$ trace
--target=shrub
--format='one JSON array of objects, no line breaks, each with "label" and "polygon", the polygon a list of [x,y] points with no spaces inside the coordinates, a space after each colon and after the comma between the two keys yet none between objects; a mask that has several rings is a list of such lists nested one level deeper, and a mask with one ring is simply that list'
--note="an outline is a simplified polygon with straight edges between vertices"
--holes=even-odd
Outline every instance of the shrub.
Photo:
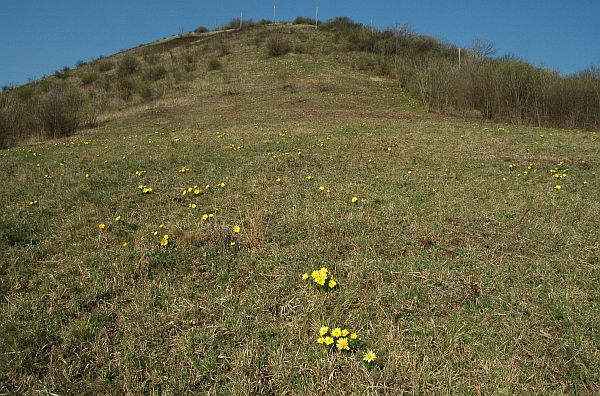
[{"label": "shrub", "polygon": [[88,85],[98,80],[99,76],[96,72],[87,72],[82,74],[81,74],[80,78],[82,83],[85,85]]},{"label": "shrub", "polygon": [[117,91],[120,98],[125,101],[129,101],[132,97],[135,89],[135,85],[134,81],[130,78],[122,77],[117,80]]},{"label": "shrub", "polygon": [[268,56],[273,57],[277,57],[285,55],[291,51],[291,45],[289,41],[280,35],[275,35],[270,38],[267,43],[267,52]]},{"label": "shrub", "polygon": [[69,77],[70,75],[70,68],[66,66],[64,66],[60,71],[56,71],[54,74],[54,76],[60,79],[65,79]]},{"label": "shrub", "polygon": [[165,67],[161,65],[157,66],[155,66],[151,67],[145,71],[144,75],[144,79],[151,81],[157,81],[165,77],[167,73],[167,71]]},{"label": "shrub", "polygon": [[147,82],[139,81],[136,85],[135,89],[139,96],[145,100],[149,100],[153,98],[154,96],[154,92],[151,86]]},{"label": "shrub", "polygon": [[18,115],[21,114],[21,106],[16,97],[11,92],[0,92],[0,148],[8,148],[15,138],[15,134],[17,129]]},{"label": "shrub", "polygon": [[222,63],[216,58],[212,58],[208,63],[208,69],[209,71],[218,70],[222,69]]},{"label": "shrub", "polygon": [[271,20],[267,19],[262,19],[255,23],[259,26],[261,26],[268,25],[274,23]]},{"label": "shrub", "polygon": [[98,71],[103,72],[109,71],[113,69],[114,65],[114,64],[111,60],[105,59],[106,60],[102,60],[98,61],[97,65]]},{"label": "shrub", "polygon": [[125,55],[121,60],[117,68],[117,74],[122,77],[125,76],[129,76],[133,74],[138,70],[139,64],[138,60],[134,57],[130,55]]},{"label": "shrub", "polygon": [[40,129],[42,130],[46,137],[55,138],[69,135],[75,132],[81,121],[83,116],[83,111],[84,99],[79,91],[75,88],[65,83],[53,84],[48,92],[41,96],[36,107],[36,114]]},{"label": "shrub", "polygon": [[314,25],[315,25],[316,22],[315,19],[314,19],[307,17],[301,16],[299,16],[295,18],[293,22],[295,24]]},{"label": "shrub", "polygon": [[196,33],[205,33],[209,31],[209,29],[204,26],[200,26],[193,31]]}]

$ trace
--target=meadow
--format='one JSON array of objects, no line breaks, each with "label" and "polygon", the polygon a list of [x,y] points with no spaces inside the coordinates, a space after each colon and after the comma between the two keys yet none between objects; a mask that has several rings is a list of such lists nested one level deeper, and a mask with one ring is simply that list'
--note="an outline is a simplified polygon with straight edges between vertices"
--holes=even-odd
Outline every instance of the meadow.
[{"label": "meadow", "polygon": [[[251,34],[233,37],[219,67],[209,67],[210,56],[203,57],[200,75],[157,98],[105,114],[95,126],[68,137],[37,142],[0,151],[0,295],[0,394],[240,394],[597,394],[600,389],[600,226],[600,139],[597,132],[491,123],[474,118],[430,114],[392,79],[353,67],[353,54],[296,52],[269,58]],[[346,329],[357,336],[349,350],[319,342],[321,327]],[[319,287],[309,275],[324,266],[335,279],[335,287]],[[328,38],[319,36],[312,45],[326,47]]]}]

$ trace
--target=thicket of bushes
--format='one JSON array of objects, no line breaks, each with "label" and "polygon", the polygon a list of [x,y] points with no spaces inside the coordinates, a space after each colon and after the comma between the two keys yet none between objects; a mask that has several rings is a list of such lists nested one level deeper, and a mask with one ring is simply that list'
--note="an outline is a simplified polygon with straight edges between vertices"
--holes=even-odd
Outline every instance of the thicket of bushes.
[{"label": "thicket of bushes", "polygon": [[15,92],[4,91],[0,93],[0,146],[7,147],[17,139],[33,136],[52,138],[70,135],[85,121],[91,119],[87,114],[86,102],[81,92],[76,88],[63,81],[56,81],[49,85],[46,90],[35,95],[20,96]]},{"label": "thicket of bushes", "polygon": [[467,111],[478,110],[485,119],[543,126],[595,129],[600,129],[600,69],[592,67],[576,75],[564,77],[553,71],[532,66],[528,63],[510,56],[495,58],[489,56],[492,51],[483,42],[476,42],[472,49],[463,50],[459,66],[458,48],[430,37],[416,34],[407,28],[376,31],[342,16],[323,23],[322,28],[334,32],[338,41],[344,43],[346,50],[370,53],[378,57],[377,70],[398,79],[402,86],[420,98],[428,111],[440,112]]}]

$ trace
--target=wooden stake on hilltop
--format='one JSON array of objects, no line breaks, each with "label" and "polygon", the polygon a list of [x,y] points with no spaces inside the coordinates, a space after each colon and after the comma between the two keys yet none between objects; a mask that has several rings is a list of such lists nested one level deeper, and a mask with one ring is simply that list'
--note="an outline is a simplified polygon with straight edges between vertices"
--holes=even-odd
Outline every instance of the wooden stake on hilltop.
[{"label": "wooden stake on hilltop", "polygon": [[315,29],[319,28],[318,27],[318,7],[316,7],[316,12],[315,16],[316,14],[315,21]]},{"label": "wooden stake on hilltop", "polygon": [[243,12],[241,12],[240,15],[240,27],[239,29],[241,30],[243,26]]},{"label": "wooden stake on hilltop", "polygon": [[461,49],[459,46],[458,51],[458,63],[460,69],[461,66]]},{"label": "wooden stake on hilltop", "polygon": [[273,8],[273,22],[276,22],[276,10],[275,6],[276,7],[274,3]]}]

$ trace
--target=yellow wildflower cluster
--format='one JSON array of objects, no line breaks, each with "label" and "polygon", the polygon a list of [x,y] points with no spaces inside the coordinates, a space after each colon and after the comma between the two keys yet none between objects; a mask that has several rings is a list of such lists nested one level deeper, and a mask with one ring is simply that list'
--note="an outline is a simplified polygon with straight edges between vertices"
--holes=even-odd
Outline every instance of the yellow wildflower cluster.
[{"label": "yellow wildflower cluster", "polygon": [[311,279],[318,285],[322,287],[332,289],[337,286],[337,282],[325,266],[321,268],[313,271],[310,275],[306,273],[302,275],[303,280],[307,280]]},{"label": "yellow wildflower cluster", "polygon": [[182,195],[189,195],[187,194],[194,195],[199,195],[202,193],[202,189],[197,185],[195,185],[186,188],[182,190]]},{"label": "yellow wildflower cluster", "polygon": [[327,326],[322,326],[319,330],[319,336],[316,341],[319,344],[329,347],[334,350],[343,351],[354,351],[359,345],[359,335],[356,333],[339,327],[331,328]]},{"label": "yellow wildflower cluster", "polygon": [[147,194],[154,192],[152,191],[154,190],[150,187],[146,185],[140,185],[139,184],[138,189],[142,191],[142,193]]},{"label": "yellow wildflower cluster", "polygon": [[146,172],[145,170],[139,170],[135,172],[135,175],[139,177],[143,176]]},{"label": "yellow wildflower cluster", "polygon": [[181,167],[183,168],[180,168],[178,172],[181,173],[185,173],[189,171],[190,169],[186,167]]}]

